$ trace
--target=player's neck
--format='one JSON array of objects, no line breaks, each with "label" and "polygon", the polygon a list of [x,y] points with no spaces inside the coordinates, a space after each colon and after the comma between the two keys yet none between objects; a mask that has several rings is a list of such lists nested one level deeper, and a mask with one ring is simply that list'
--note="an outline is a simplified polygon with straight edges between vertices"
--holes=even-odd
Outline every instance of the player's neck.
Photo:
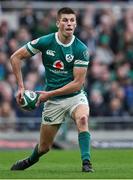
[{"label": "player's neck", "polygon": [[67,44],[71,42],[73,36],[65,37],[67,36],[65,36],[59,32],[57,32],[57,35],[60,42],[64,44]]}]

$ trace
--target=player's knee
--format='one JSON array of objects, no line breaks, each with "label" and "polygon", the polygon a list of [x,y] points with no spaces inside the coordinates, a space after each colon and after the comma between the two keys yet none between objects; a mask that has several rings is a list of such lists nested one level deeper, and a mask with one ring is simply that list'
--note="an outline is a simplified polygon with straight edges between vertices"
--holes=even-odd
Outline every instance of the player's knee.
[{"label": "player's knee", "polygon": [[79,123],[80,127],[87,127],[88,125],[88,116],[86,115],[82,115],[79,119]]}]

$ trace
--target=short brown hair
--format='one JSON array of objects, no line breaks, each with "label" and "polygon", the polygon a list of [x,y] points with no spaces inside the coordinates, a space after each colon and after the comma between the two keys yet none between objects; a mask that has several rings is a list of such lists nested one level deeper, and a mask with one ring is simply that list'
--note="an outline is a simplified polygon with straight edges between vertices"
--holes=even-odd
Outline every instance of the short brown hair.
[{"label": "short brown hair", "polygon": [[59,19],[62,14],[75,14],[76,15],[75,11],[72,9],[68,7],[64,7],[60,9],[59,9],[57,13],[57,19]]}]

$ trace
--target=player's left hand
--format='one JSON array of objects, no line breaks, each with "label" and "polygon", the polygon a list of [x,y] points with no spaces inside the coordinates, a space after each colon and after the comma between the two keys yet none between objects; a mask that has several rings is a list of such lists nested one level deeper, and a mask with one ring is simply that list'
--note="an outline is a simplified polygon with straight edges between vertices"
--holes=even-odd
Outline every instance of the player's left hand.
[{"label": "player's left hand", "polygon": [[40,104],[40,103],[45,102],[49,99],[50,95],[50,93],[46,91],[35,91],[38,95],[39,93],[39,97],[38,100],[36,104],[37,108]]}]

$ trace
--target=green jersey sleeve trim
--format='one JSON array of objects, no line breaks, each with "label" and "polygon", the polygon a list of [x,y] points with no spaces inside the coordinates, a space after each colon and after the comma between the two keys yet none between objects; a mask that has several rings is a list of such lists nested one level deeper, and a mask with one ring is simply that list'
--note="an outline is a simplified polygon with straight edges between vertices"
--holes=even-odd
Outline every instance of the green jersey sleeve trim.
[{"label": "green jersey sleeve trim", "polygon": [[24,47],[26,48],[29,53],[33,56],[34,55],[30,50],[27,45],[27,43]]},{"label": "green jersey sleeve trim", "polygon": [[73,66],[76,67],[84,67],[88,68],[88,65],[83,65],[79,64],[81,65],[78,64]]},{"label": "green jersey sleeve trim", "polygon": [[37,49],[32,47],[30,43],[30,42],[26,44],[26,47],[28,51],[34,55],[40,52],[41,51]]},{"label": "green jersey sleeve trim", "polygon": [[89,61],[76,60],[75,59],[74,66],[88,66]]}]

